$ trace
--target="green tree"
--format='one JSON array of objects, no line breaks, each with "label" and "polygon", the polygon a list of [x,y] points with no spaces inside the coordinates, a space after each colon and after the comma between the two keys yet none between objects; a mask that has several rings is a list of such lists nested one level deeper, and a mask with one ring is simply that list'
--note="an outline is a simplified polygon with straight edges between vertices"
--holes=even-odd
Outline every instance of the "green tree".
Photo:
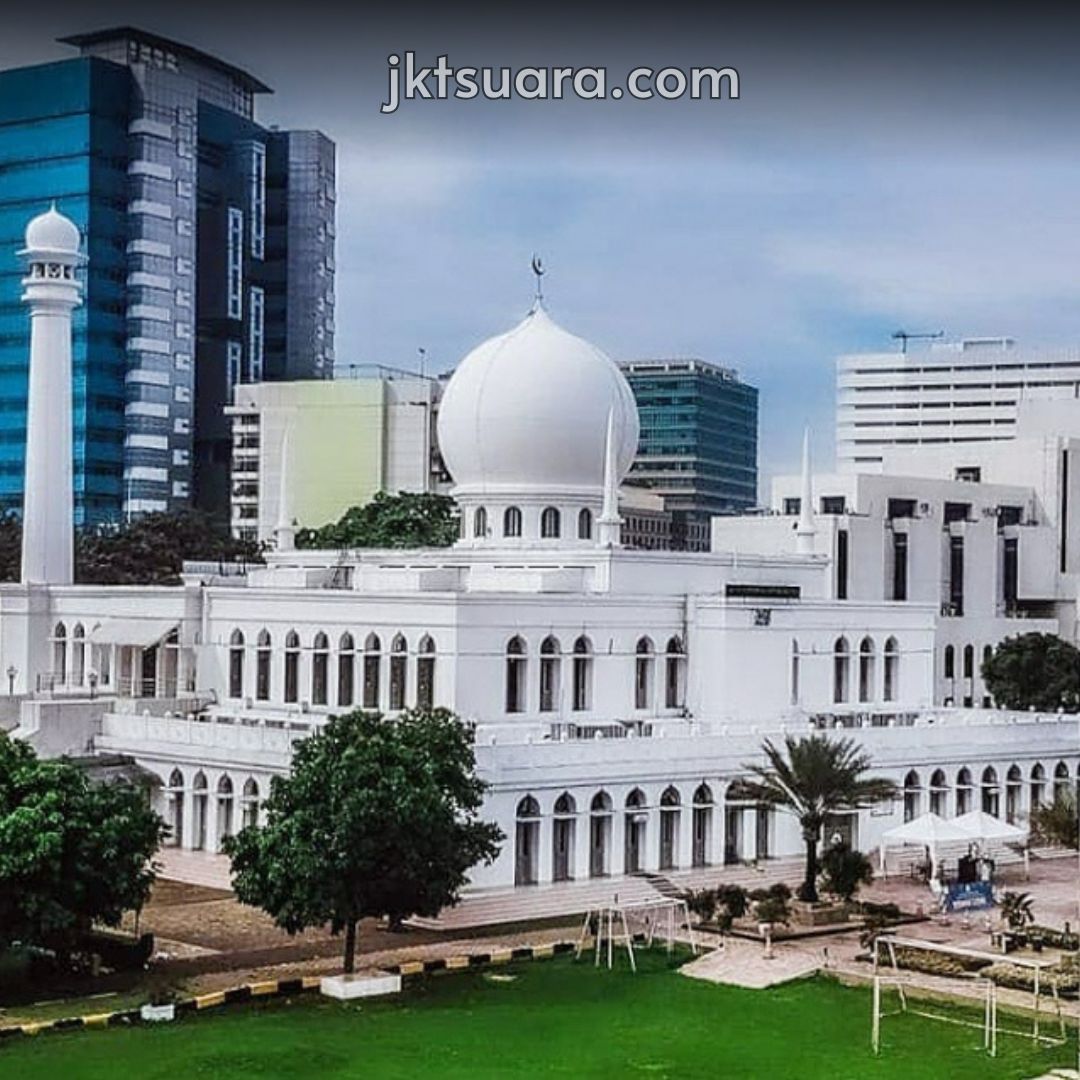
[{"label": "green tree", "polygon": [[1060,711],[1075,712],[1080,708],[1080,650],[1054,634],[1032,632],[1008,638],[998,645],[982,665],[982,675],[987,688],[998,705],[1009,709],[1054,712]]},{"label": "green tree", "polygon": [[0,582],[13,582],[19,580],[21,573],[21,522],[15,514],[7,512],[0,515]]},{"label": "green tree", "polygon": [[140,909],[147,899],[156,874],[152,860],[167,830],[162,819],[149,808],[144,792],[126,783],[94,783],[82,771],[64,760],[39,760],[29,745],[0,733],[0,949],[17,940],[53,949],[65,959],[93,924],[118,925],[125,911]]},{"label": "green tree", "polygon": [[784,752],[767,739],[762,747],[767,764],[751,763],[743,766],[754,778],[736,782],[735,798],[781,809],[797,816],[806,848],[805,877],[798,894],[800,899],[811,902],[817,901],[818,851],[823,827],[829,815],[854,811],[895,797],[897,790],[893,781],[865,776],[871,765],[870,755],[859,751],[853,739],[833,740],[823,734],[800,738],[786,736]]},{"label": "green tree", "polygon": [[314,529],[303,529],[297,532],[297,547],[319,549],[444,547],[453,544],[458,537],[458,521],[455,502],[448,496],[431,493],[402,493],[395,495],[379,492],[367,504],[352,507],[336,522]]},{"label": "green tree", "polygon": [[290,934],[329,923],[334,933],[345,932],[344,971],[354,972],[357,924],[362,918],[386,916],[395,929],[410,915],[434,916],[445,906],[454,903],[472,865],[494,860],[503,836],[497,827],[478,818],[486,785],[476,777],[471,731],[448,710],[436,709],[408,711],[393,721],[360,710],[334,719],[296,747],[289,776],[274,778],[266,805],[266,825],[248,827],[227,842],[236,894],[242,902],[264,909]]},{"label": "green tree", "polygon": [[1080,848],[1080,821],[1078,817],[1076,798],[1071,789],[1058,792],[1052,802],[1043,804],[1032,808],[1029,820],[1030,830],[1034,839],[1044,844],[1075,849]]},{"label": "green tree", "polygon": [[197,510],[188,509],[169,513],[151,513],[140,515],[128,523],[81,530],[76,536],[75,552],[76,578],[79,582],[98,584],[147,584],[170,585],[179,583],[183,562],[190,560],[221,562],[263,562],[261,551],[256,543],[236,539],[214,519]]}]

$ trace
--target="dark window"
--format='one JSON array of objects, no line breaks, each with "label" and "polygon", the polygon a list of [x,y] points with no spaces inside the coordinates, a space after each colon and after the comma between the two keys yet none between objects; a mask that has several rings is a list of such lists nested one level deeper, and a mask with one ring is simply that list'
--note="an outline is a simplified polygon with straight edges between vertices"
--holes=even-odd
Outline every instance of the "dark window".
[{"label": "dark window", "polygon": [[1003,558],[1003,577],[1002,581],[1003,593],[1003,600],[1008,607],[1016,604],[1018,589],[1018,540],[1013,537],[1004,539]]},{"label": "dark window", "polygon": [[1016,506],[1002,505],[997,508],[997,512],[998,524],[1003,527],[1020,525],[1022,518],[1022,507]]},{"label": "dark window", "polygon": [[946,524],[970,520],[971,512],[971,504],[967,503],[946,502],[944,505],[944,520]]},{"label": "dark window", "polygon": [[506,662],[506,712],[511,713],[521,713],[524,709],[525,682],[526,670],[525,645],[522,639],[516,637],[508,643]]},{"label": "dark window", "polygon": [[964,537],[950,537],[949,568],[949,601],[952,615],[962,616],[964,604]]},{"label": "dark window", "polygon": [[955,474],[956,481],[977,483],[981,481],[981,468],[977,466],[961,466],[956,468]]},{"label": "dark window", "polygon": [[843,515],[846,511],[846,498],[842,496],[823,496],[820,502],[822,515]]},{"label": "dark window", "polygon": [[837,598],[841,600],[847,599],[848,593],[849,534],[847,530],[840,530],[837,534],[836,588]]},{"label": "dark window", "polygon": [[914,518],[916,514],[916,501],[912,499],[889,498],[887,506],[887,514],[890,519],[899,518]]},{"label": "dark window", "polygon": [[783,499],[783,512],[785,515],[796,516],[801,512],[801,499],[797,497],[789,497]]},{"label": "dark window", "polygon": [[298,701],[299,693],[299,666],[300,648],[299,637],[293,631],[286,637],[284,665],[284,700],[288,703],[294,703]]},{"label": "dark window", "polygon": [[952,679],[955,675],[955,650],[953,645],[947,645],[944,650],[944,677]]},{"label": "dark window", "polygon": [[901,532],[893,533],[893,571],[892,598],[896,601],[906,601],[908,597],[908,534]]},{"label": "dark window", "polygon": [[389,694],[389,709],[394,710],[402,710],[405,706],[405,701],[407,670],[407,645],[403,637],[397,636],[391,646]]}]

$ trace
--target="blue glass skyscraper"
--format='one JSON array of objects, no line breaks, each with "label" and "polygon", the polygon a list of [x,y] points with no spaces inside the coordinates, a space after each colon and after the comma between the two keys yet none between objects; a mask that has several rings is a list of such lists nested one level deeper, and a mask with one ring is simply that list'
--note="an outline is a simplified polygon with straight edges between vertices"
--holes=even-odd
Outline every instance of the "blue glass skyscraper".
[{"label": "blue glass skyscraper", "polygon": [[65,38],[84,55],[62,62],[0,72],[0,510],[21,507],[29,326],[21,303],[18,249],[27,220],[53,202],[78,224],[87,242],[86,295],[74,323],[75,465],[76,523],[114,521],[127,513],[174,509],[193,503],[224,516],[227,512],[231,437],[221,414],[237,381],[331,376],[333,365],[334,148],[319,132],[276,132],[254,122],[254,98],[269,89],[249,74],[197,50],[128,27]]}]

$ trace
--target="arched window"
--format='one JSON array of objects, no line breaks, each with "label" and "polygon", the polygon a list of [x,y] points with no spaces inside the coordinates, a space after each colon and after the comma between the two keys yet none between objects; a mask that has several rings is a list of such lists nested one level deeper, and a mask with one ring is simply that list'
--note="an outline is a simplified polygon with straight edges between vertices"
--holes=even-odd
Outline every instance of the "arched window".
[{"label": "arched window", "polygon": [[669,639],[666,646],[665,655],[665,707],[669,709],[680,709],[684,707],[685,697],[685,651],[682,639],[676,636]]},{"label": "arched window", "polygon": [[624,823],[625,848],[624,853],[624,873],[630,874],[640,872],[644,867],[648,815],[646,811],[646,798],[641,789],[634,788],[625,800]]},{"label": "arched window", "polygon": [[244,685],[245,641],[243,632],[238,628],[233,630],[230,638],[229,659],[229,697],[237,699],[244,697]]},{"label": "arched window", "polygon": [[583,635],[575,640],[573,648],[572,689],[572,707],[574,711],[587,711],[592,708],[593,652],[591,643],[587,637]]},{"label": "arched window", "polygon": [[983,771],[981,781],[981,807],[984,813],[997,817],[1000,812],[1000,796],[997,771],[992,767],[988,765]]},{"label": "arched window", "polygon": [[399,633],[392,641],[391,646],[389,681],[389,709],[395,711],[404,709],[406,697],[406,686],[408,649],[406,639]]},{"label": "arched window", "polygon": [[516,636],[508,642],[506,653],[506,671],[505,700],[507,713],[522,713],[525,708],[525,703],[527,663],[525,643],[521,637]]},{"label": "arched window", "polygon": [[798,641],[793,639],[791,643],[790,682],[790,703],[793,705],[798,705],[800,701],[800,658]]},{"label": "arched window", "polygon": [[548,539],[559,538],[561,523],[560,512],[555,507],[548,507],[541,513],[541,538]]},{"label": "arched window", "polygon": [[947,680],[955,678],[955,652],[954,645],[945,645],[943,666],[944,676]]},{"label": "arched window", "polygon": [[541,712],[559,711],[561,687],[561,647],[557,638],[550,635],[541,643],[540,654],[540,696],[539,707]]},{"label": "arched window", "polygon": [[1069,772],[1067,764],[1063,761],[1059,761],[1056,766],[1054,772],[1054,779],[1053,790],[1055,802],[1060,802],[1068,796],[1069,790]]},{"label": "arched window", "polygon": [[417,667],[417,707],[423,709],[431,709],[434,703],[436,648],[434,641],[430,635],[424,635],[418,644]]},{"label": "arched window", "polygon": [[337,703],[339,707],[352,707],[354,699],[355,669],[355,643],[352,635],[346,632],[340,638],[338,648],[338,680]]},{"label": "arched window", "polygon": [[711,860],[714,804],[713,792],[707,783],[702,783],[695,789],[692,799],[692,840],[691,863],[693,867],[702,867],[710,864]]},{"label": "arched window", "polygon": [[298,634],[291,629],[285,638],[284,671],[284,702],[289,703],[296,703],[299,698],[299,678],[300,640]]},{"label": "arched window", "polygon": [[576,823],[576,802],[568,792],[563,792],[555,802],[553,810],[552,835],[552,876],[554,881],[567,881],[573,879]]},{"label": "arched window", "polygon": [[963,654],[963,676],[966,680],[974,678],[974,661],[975,651],[973,645],[969,644],[964,647]]},{"label": "arched window", "polygon": [[200,770],[194,777],[192,787],[192,822],[193,826],[192,849],[197,850],[205,850],[207,837],[208,805],[208,785],[206,775]]},{"label": "arched window", "polygon": [[899,645],[895,637],[889,637],[885,643],[884,656],[884,667],[883,696],[885,701],[892,702],[899,699],[900,671],[899,667],[900,657]]},{"label": "arched window", "polygon": [[1014,763],[1009,769],[1006,776],[1006,823],[1014,824],[1020,816],[1023,784],[1022,770]]},{"label": "arched window", "polygon": [[54,628],[53,639],[53,680],[61,684],[66,683],[67,671],[67,630],[64,622],[58,622]]},{"label": "arched window", "polygon": [[956,784],[956,815],[962,815],[972,811],[973,785],[970,769],[963,767],[958,772]]},{"label": "arched window", "polygon": [[579,511],[578,518],[578,539],[583,540],[591,540],[593,532],[593,516],[591,510],[584,508]]},{"label": "arched window", "polygon": [[503,533],[505,538],[519,538],[522,534],[522,514],[520,509],[515,506],[511,506],[504,511],[503,522]]},{"label": "arched window", "polygon": [[675,786],[668,786],[660,796],[660,870],[673,870],[678,864],[679,831],[681,822],[681,797]]},{"label": "arched window", "polygon": [[376,711],[380,706],[381,640],[375,633],[370,633],[365,640],[363,664],[363,708]]},{"label": "arched window", "polygon": [[73,627],[72,640],[72,673],[70,681],[76,686],[82,686],[85,682],[86,664],[85,630],[82,623],[78,623]]},{"label": "arched window", "polygon": [[859,650],[859,702],[866,702],[872,701],[874,697],[875,666],[874,643],[870,637],[864,637],[860,643]]},{"label": "arched window", "polygon": [[613,804],[610,796],[604,790],[595,794],[590,802],[589,867],[590,877],[604,877],[610,873],[612,824],[613,818]]},{"label": "arched window", "polygon": [[834,675],[833,698],[835,703],[845,703],[849,700],[850,692],[850,649],[846,638],[841,637],[834,643]]},{"label": "arched window", "polygon": [[227,775],[221,775],[217,787],[217,846],[219,850],[223,840],[232,835],[234,831],[233,819],[234,803],[234,790],[231,778]]},{"label": "arched window", "polygon": [[270,634],[265,628],[259,632],[257,639],[256,662],[257,666],[256,677],[256,698],[261,701],[270,700],[272,643]]},{"label": "arched window", "polygon": [[982,704],[983,708],[991,708],[993,705],[993,700],[988,688],[985,685],[985,674],[986,667],[992,659],[994,650],[992,645],[988,644],[984,646],[982,654],[982,662],[979,673],[983,677],[984,683],[984,692],[982,700]]},{"label": "arched window", "polygon": [[576,813],[576,803],[573,797],[568,792],[564,792],[559,796],[554,805],[553,809],[554,815],[572,815]]},{"label": "arched window", "polygon": [[904,822],[909,822],[919,816],[921,797],[920,779],[917,772],[913,770],[908,772],[904,779],[903,790]]},{"label": "arched window", "polygon": [[1045,791],[1046,775],[1044,767],[1040,763],[1036,763],[1031,769],[1030,778],[1030,801],[1032,810],[1044,804],[1045,797]]},{"label": "arched window", "polygon": [[477,538],[482,538],[486,537],[488,530],[488,523],[487,512],[484,507],[479,507],[474,511],[473,520],[473,535]]},{"label": "arched window", "polygon": [[539,854],[540,810],[538,802],[533,796],[527,795],[518,802],[516,817],[515,885],[535,884],[538,879]]},{"label": "arched window", "polygon": [[642,637],[637,642],[635,649],[635,708],[640,710],[651,709],[653,704],[654,696],[654,677],[655,661],[653,641],[647,637]]},{"label": "arched window", "polygon": [[260,793],[258,784],[254,779],[249,777],[244,785],[241,802],[242,810],[242,826],[246,828],[256,826],[258,819],[258,812]]},{"label": "arched window", "polygon": [[312,663],[311,688],[312,703],[316,705],[326,705],[328,701],[329,661],[329,640],[325,632],[319,632],[314,639]]},{"label": "arched window", "polygon": [[941,817],[947,816],[948,781],[944,770],[939,768],[934,771],[930,779],[930,811]]},{"label": "arched window", "polygon": [[179,847],[183,846],[183,831],[185,788],[183,773],[178,769],[173,769],[170,775],[166,790],[166,818],[169,828],[167,843],[171,846]]}]

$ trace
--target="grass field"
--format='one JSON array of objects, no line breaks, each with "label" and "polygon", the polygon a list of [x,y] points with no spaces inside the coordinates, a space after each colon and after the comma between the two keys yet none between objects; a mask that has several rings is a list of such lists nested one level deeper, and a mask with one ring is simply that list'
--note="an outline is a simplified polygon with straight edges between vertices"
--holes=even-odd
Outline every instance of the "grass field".
[{"label": "grass field", "polygon": [[977,1076],[982,1080],[1032,1077],[1075,1056],[1075,1048],[1037,1049],[1025,1040],[1004,1037],[996,1061],[982,1055],[978,1030],[904,1017],[884,1021],[882,1057],[876,1059],[869,1053],[869,993],[820,979],[763,992],[716,987],[677,975],[660,955],[646,956],[639,975],[601,970],[564,959],[430,978],[393,999],[359,1005],[340,1005],[313,996],[226,1009],[185,1018],[170,1026],[47,1035],[0,1044],[0,1076],[14,1080],[113,1080],[117,1077],[174,1080],[177,1076],[217,1078],[328,1078],[627,1077],[789,1080],[861,1080],[877,1077],[931,1080]]}]

